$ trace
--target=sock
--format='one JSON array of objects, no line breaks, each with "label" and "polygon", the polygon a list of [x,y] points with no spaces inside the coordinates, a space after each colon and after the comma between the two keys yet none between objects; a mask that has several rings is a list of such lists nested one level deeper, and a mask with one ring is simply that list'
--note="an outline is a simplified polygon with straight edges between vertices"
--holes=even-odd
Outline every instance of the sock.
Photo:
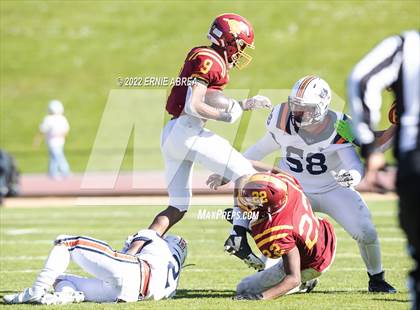
[{"label": "sock", "polygon": [[57,277],[66,271],[67,268],[70,261],[70,254],[66,246],[60,245],[55,245],[51,251],[45,263],[44,267],[39,274],[37,278],[33,284],[32,288],[35,294],[42,292],[46,290],[49,290],[54,283]]},{"label": "sock", "polygon": [[367,268],[367,270],[370,275],[374,275],[379,273],[382,272],[381,253],[379,241],[377,238],[373,243],[366,244],[359,242],[358,243],[359,249],[363,260]]},{"label": "sock", "polygon": [[233,209],[232,215],[233,217],[233,224],[231,232],[231,235],[237,235],[236,231],[233,228],[233,226],[239,226],[243,227],[247,229],[249,228],[249,224],[250,220],[245,217],[242,210],[238,207],[236,205]]}]

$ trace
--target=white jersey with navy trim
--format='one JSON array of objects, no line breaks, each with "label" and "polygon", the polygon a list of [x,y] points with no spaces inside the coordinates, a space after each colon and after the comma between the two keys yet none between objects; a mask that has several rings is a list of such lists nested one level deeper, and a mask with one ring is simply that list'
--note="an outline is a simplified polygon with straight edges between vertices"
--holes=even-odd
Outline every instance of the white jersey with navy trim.
[{"label": "white jersey with navy trim", "polygon": [[283,103],[274,107],[267,120],[267,128],[268,132],[266,136],[245,152],[244,156],[249,159],[260,160],[268,154],[280,148],[281,154],[279,165],[281,169],[297,178],[304,189],[306,193],[320,193],[328,191],[339,186],[331,174],[331,171],[338,171],[346,168],[338,151],[345,149],[349,152],[355,154],[352,157],[353,165],[357,166],[359,171],[361,166],[360,161],[355,152],[354,146],[338,134],[334,126],[335,121],[348,118],[345,114],[329,110],[324,120],[319,133],[309,133],[294,126],[291,117],[287,103]]},{"label": "white jersey with navy trim", "polygon": [[145,299],[152,299],[157,300],[165,298],[169,298],[175,295],[179,280],[181,268],[181,264],[178,257],[172,253],[167,242],[163,239],[153,230],[146,229],[140,231],[133,236],[132,242],[139,240],[145,241],[145,244],[136,256],[145,261],[150,265],[150,278],[148,286],[148,291]]}]

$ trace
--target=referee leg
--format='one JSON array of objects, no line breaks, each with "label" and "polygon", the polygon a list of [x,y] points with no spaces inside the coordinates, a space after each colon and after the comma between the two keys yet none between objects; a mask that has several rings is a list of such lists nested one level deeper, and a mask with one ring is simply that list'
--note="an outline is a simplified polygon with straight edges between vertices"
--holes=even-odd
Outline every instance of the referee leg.
[{"label": "referee leg", "polygon": [[414,309],[420,309],[420,299],[419,295],[420,287],[420,263],[419,259],[420,249],[420,225],[419,221],[420,215],[420,190],[419,186],[420,182],[420,175],[413,175],[409,176],[398,177],[397,185],[397,189],[399,197],[399,218],[400,224],[406,235],[408,240],[410,254],[415,262],[414,268],[410,273],[410,291],[412,295]]}]

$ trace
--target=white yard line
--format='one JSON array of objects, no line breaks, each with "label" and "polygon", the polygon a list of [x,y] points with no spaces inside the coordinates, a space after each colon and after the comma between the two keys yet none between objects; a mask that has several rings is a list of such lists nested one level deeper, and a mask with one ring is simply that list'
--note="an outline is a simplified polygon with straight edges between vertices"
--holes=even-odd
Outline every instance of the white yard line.
[{"label": "white yard line", "polygon": [[[7,261],[18,261],[22,260],[26,261],[37,260],[44,260],[48,257],[46,256],[0,256],[0,260]],[[216,259],[220,258],[221,259],[225,259],[226,255],[222,252],[219,253],[221,254],[209,255],[193,255],[192,258],[193,259],[207,258]],[[358,253],[336,253],[336,257],[339,258],[361,258],[360,254]],[[400,253],[388,253],[387,252],[386,257],[408,257],[408,254]]]},{"label": "white yard line", "polygon": [[[168,200],[168,196],[112,196],[96,197],[27,197],[20,197],[5,199],[4,207],[22,208],[39,207],[73,207],[96,206],[113,206],[117,205],[132,206],[147,206],[166,205]],[[225,194],[221,195],[215,194],[210,195],[197,195],[193,196],[192,201],[193,206],[207,205],[228,206],[231,204],[232,198],[230,194]],[[397,198],[396,194],[392,193],[385,194],[363,193],[362,195],[367,202],[374,200],[375,201],[381,201],[396,200]]]},{"label": "white yard line", "polygon": [[[326,273],[336,272],[351,271],[357,271],[366,272],[366,268],[349,268],[345,267],[339,268],[334,268],[334,266],[332,266]],[[198,268],[194,268],[194,266],[190,267],[184,268],[182,272],[198,272],[196,273],[208,272],[212,270],[213,269]],[[239,271],[244,269],[238,268],[234,268],[228,269],[230,268],[224,268],[222,269],[218,268],[217,271],[220,272],[226,272]],[[406,268],[402,267],[404,268],[397,268],[399,269],[391,268],[386,268],[387,271],[398,271],[398,272],[411,270],[410,268]]]}]

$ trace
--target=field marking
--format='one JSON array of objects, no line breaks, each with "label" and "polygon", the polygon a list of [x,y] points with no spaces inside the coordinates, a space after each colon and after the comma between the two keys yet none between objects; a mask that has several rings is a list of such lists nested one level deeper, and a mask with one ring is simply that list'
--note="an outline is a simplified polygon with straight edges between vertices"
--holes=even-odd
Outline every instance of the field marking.
[{"label": "field marking", "polygon": [[26,235],[36,233],[40,231],[39,229],[33,228],[28,228],[26,229],[9,229],[4,232],[7,235],[15,236],[16,235]]},{"label": "field marking", "polygon": [[0,260],[44,260],[48,257],[46,256],[0,256]]},{"label": "field marking", "polygon": [[21,270],[2,270],[1,269],[0,274],[3,273],[36,273],[40,272],[40,269],[25,269]]},{"label": "field marking", "polygon": [[[379,242],[382,243],[387,243],[402,242],[406,242],[407,240],[406,238],[402,237],[380,237],[379,235]],[[355,242],[355,240],[351,238],[346,238],[342,239],[340,238],[338,243],[347,242]],[[341,237],[340,235],[339,237]]]},{"label": "field marking", "polygon": [[[3,273],[39,273],[41,271],[41,267],[40,269],[31,269],[13,270],[0,270],[0,274]],[[74,273],[79,271],[67,269],[66,272],[67,273]]]},{"label": "field marking", "polygon": [[[0,260],[8,261],[29,260],[44,260],[48,257],[46,256],[26,256],[22,255],[24,256],[0,256]],[[225,259],[226,257],[222,251],[219,255],[193,255],[191,259],[209,258],[216,259],[218,258]],[[349,253],[336,253],[336,257],[339,258],[361,258],[360,254],[348,252]],[[407,254],[401,253],[389,253],[385,255],[388,257],[408,257],[408,252]]]},{"label": "field marking", "polygon": [[[66,207],[98,207],[122,205],[125,206],[166,206],[168,201],[168,196],[164,195],[162,196],[111,196],[71,197],[18,197],[5,199],[4,203],[4,207],[9,208],[38,208],[53,207],[57,208]],[[192,206],[211,205],[229,207],[231,204],[232,194],[224,194],[212,193],[214,194],[198,195],[194,195],[192,198]],[[372,201],[397,201],[397,195],[394,193],[381,194],[371,193],[362,193],[362,196],[367,202]]]},{"label": "field marking", "polygon": [[53,240],[15,240],[0,240],[0,245],[4,245],[11,244],[19,246],[19,245],[24,244],[49,244],[53,245]]},{"label": "field marking", "polygon": [[[329,268],[327,272],[326,270],[326,274],[329,273],[333,272],[354,271],[366,271],[366,268],[343,267],[341,267],[334,268],[334,266],[333,266],[332,265],[330,270]],[[181,271],[184,272],[196,272],[200,273],[204,272],[208,272],[212,270],[215,271],[209,267],[209,269],[201,268],[186,268]],[[244,269],[238,268],[224,268],[222,269],[218,268],[217,271],[223,272],[227,272],[249,270],[245,268]],[[397,272],[403,271],[407,271],[411,270],[411,268],[403,267],[397,269],[393,268],[386,268],[386,271],[399,271]]]}]

